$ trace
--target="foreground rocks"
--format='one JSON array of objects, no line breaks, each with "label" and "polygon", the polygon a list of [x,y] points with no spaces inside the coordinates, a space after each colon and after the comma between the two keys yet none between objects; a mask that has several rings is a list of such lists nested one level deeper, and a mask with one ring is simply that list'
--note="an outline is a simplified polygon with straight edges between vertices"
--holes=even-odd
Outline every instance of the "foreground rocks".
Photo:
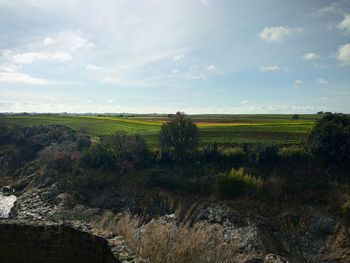
[{"label": "foreground rocks", "polygon": [[133,251],[129,249],[123,237],[119,236],[105,236],[103,232],[88,223],[91,219],[99,213],[99,209],[95,209],[76,204],[73,208],[65,206],[66,199],[70,196],[68,193],[61,193],[53,185],[53,189],[49,188],[37,189],[29,189],[20,196],[18,198],[14,208],[11,212],[11,220],[0,220],[0,224],[5,222],[8,224],[14,223],[15,224],[42,226],[64,226],[97,236],[106,240],[110,248],[112,253],[116,258],[120,262],[143,263],[147,263],[147,261],[137,256]]},{"label": "foreground rocks", "polygon": [[115,213],[128,211],[137,212],[147,220],[154,217],[161,217],[164,222],[173,224],[205,222],[222,225],[223,230],[223,237],[226,242],[235,242],[239,249],[236,262],[254,263],[261,262],[271,263],[328,262],[350,262],[350,245],[349,230],[338,216],[333,214],[325,207],[271,208],[246,201],[231,201],[182,198],[178,200],[176,196],[158,194],[142,197],[139,192],[136,197],[124,190],[112,189],[111,193],[99,193],[99,197],[89,193],[94,201],[94,208],[73,203],[74,197],[69,193],[58,183],[44,184],[41,188],[28,187],[20,192],[14,208],[10,215],[12,219],[43,224],[50,222],[73,225],[75,228],[104,237],[108,242],[113,252],[121,262],[145,262],[129,249],[125,240],[120,236],[107,236],[89,223],[95,216],[101,214],[102,208],[98,207],[108,197],[112,197],[105,205],[111,208]]}]

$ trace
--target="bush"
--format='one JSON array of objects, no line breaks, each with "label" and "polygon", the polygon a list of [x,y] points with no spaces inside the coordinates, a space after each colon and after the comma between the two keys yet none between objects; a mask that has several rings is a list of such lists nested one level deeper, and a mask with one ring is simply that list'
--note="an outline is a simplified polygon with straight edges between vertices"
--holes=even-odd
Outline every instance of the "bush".
[{"label": "bush", "polygon": [[199,150],[199,154],[198,157],[200,157],[201,161],[207,162],[211,162],[219,160],[220,156],[217,143],[212,143],[214,144],[206,144]]},{"label": "bush", "polygon": [[89,136],[87,136],[79,135],[77,139],[77,146],[80,151],[87,149],[91,146],[91,141]]},{"label": "bush", "polygon": [[279,201],[285,198],[285,197],[287,193],[285,192],[286,188],[286,184],[284,180],[280,177],[276,176],[272,176],[264,180],[262,185],[261,187],[260,194],[259,196],[264,200],[270,200]]},{"label": "bush", "polygon": [[310,154],[305,148],[306,147],[294,146],[291,146],[287,147],[281,147],[283,148],[279,149],[278,154],[279,159],[280,159],[285,162],[300,162],[307,161],[311,159],[311,155]]},{"label": "bush", "polygon": [[256,162],[260,165],[265,165],[270,166],[274,164],[278,161],[278,148],[275,146],[267,146],[262,148],[261,148],[257,151]]},{"label": "bush", "polygon": [[242,148],[236,147],[234,148],[225,148],[220,151],[222,157],[226,160],[236,164],[240,164],[244,162],[245,156],[246,155]]},{"label": "bush", "polygon": [[109,153],[102,143],[95,143],[90,146],[90,147],[88,151],[86,151],[82,158],[82,162],[83,164],[94,168],[113,169],[115,168],[115,164],[114,159],[110,152]]},{"label": "bush", "polygon": [[331,164],[344,165],[350,163],[350,117],[343,114],[326,114],[316,125],[311,132],[308,143],[313,153],[323,161]]},{"label": "bush", "polygon": [[232,169],[229,173],[219,177],[218,181],[221,193],[223,193],[226,197],[233,198],[240,196],[244,194],[254,194],[258,192],[262,184],[262,179],[253,176],[245,172],[243,168],[238,169]]},{"label": "bush", "polygon": [[64,143],[59,145],[51,145],[47,147],[43,150],[39,152],[39,161],[42,167],[44,167],[49,170],[53,169],[62,172],[71,172],[76,165],[78,165],[81,155],[76,149],[74,144]]},{"label": "bush", "polygon": [[144,166],[144,165],[149,157],[149,153],[144,139],[138,135],[129,135],[124,132],[117,132],[112,135],[104,138],[103,143],[108,152],[113,158],[116,169],[121,173],[135,169]]},{"label": "bush", "polygon": [[350,199],[347,199],[349,200],[342,205],[342,210],[344,214],[345,219],[348,224],[350,224]]}]

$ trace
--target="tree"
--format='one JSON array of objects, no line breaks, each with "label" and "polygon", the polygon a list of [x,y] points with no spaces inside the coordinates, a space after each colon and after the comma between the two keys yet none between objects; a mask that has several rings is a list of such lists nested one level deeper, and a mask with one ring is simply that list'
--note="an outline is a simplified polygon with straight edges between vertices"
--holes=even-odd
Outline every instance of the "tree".
[{"label": "tree", "polygon": [[298,114],[294,114],[292,117],[292,120],[298,120],[300,118]]},{"label": "tree", "polygon": [[119,131],[105,138],[104,143],[107,150],[114,160],[115,166],[120,173],[124,173],[144,164],[148,156],[148,151],[147,146],[143,138],[138,135],[129,135],[124,132]]},{"label": "tree", "polygon": [[162,125],[159,138],[160,138],[160,141],[162,152],[168,153],[176,159],[181,161],[185,160],[187,156],[193,153],[196,149],[198,142],[198,132],[197,125],[193,124],[192,120],[183,113],[177,112],[176,114],[171,116],[171,118],[167,123]]},{"label": "tree", "polygon": [[328,113],[321,119],[318,122],[311,132],[309,139],[309,145],[312,151],[316,156],[329,163],[338,164],[338,165],[349,164],[350,160],[350,117],[343,114],[334,114]]}]

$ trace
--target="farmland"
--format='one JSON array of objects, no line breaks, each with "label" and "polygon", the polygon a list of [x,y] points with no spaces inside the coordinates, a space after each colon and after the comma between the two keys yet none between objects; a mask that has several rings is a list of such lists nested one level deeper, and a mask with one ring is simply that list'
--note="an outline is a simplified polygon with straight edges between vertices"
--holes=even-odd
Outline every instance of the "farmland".
[{"label": "farmland", "polygon": [[[199,136],[201,144],[214,143],[225,145],[236,145],[244,143],[253,144],[270,144],[283,145],[300,144],[306,138],[316,121],[322,115],[300,115],[300,119],[292,120],[292,115],[268,115],[196,115],[190,116],[197,125],[199,129]],[[168,117],[164,115],[128,115],[121,117],[105,116],[51,115],[2,115],[0,118],[1,123],[24,126],[61,124],[73,128],[79,132],[88,134],[93,137],[107,135],[119,130],[129,133],[137,133],[145,137],[146,141],[152,146],[157,146],[158,142],[157,135],[162,124],[167,121]]]}]

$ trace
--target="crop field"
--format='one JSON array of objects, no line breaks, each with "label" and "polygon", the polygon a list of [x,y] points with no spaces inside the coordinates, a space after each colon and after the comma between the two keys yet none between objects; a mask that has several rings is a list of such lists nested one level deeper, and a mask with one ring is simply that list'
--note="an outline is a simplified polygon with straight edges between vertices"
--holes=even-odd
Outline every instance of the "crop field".
[{"label": "crop field", "polygon": [[[252,144],[267,144],[284,145],[299,144],[303,142],[314,125],[316,120],[322,116],[318,115],[300,115],[299,120],[292,120],[292,115],[194,115],[190,117],[198,125],[201,144],[213,143],[217,143],[221,145],[237,145],[245,143]],[[0,118],[1,123],[24,126],[61,124],[71,127],[79,132],[88,134],[92,136],[100,136],[107,135],[119,130],[129,133],[137,133],[144,136],[149,145],[154,146],[158,145],[157,135],[160,129],[161,125],[167,121],[168,117],[163,115],[137,115],[120,117],[94,116],[50,115],[2,115]]]}]

